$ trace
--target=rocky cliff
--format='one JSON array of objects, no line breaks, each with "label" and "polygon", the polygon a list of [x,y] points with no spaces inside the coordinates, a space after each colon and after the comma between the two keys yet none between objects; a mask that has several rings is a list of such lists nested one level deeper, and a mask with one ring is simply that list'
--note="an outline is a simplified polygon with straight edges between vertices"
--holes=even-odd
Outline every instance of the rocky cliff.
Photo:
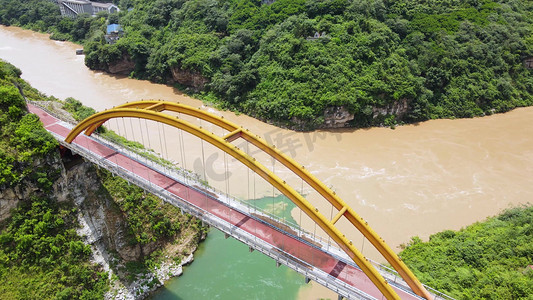
[{"label": "rocky cliff", "polygon": [[321,128],[340,128],[347,127],[350,121],[354,119],[354,114],[349,112],[347,108],[343,106],[336,106],[332,107],[325,108],[324,117],[324,122]]},{"label": "rocky cliff", "polygon": [[[11,211],[18,206],[21,201],[28,201],[33,196],[41,197],[46,194],[32,176],[26,176],[19,184],[12,186],[5,186],[0,185],[0,222],[3,222],[11,216]],[[50,171],[49,174],[58,173],[53,170],[60,170],[62,166],[61,161],[58,155],[50,155],[45,158],[40,158],[33,161],[30,167],[30,169],[36,170],[44,168]],[[15,169],[19,168],[20,163],[16,162],[14,167]]]},{"label": "rocky cliff", "polygon": [[195,71],[185,70],[178,67],[171,67],[171,71],[173,80],[178,83],[182,85],[190,87],[197,91],[203,90],[205,86],[209,81],[208,79],[202,76],[199,72]]},{"label": "rocky cliff", "polygon": [[372,110],[372,114],[374,119],[380,116],[393,115],[395,115],[397,120],[399,120],[408,112],[409,108],[409,103],[408,99],[400,99],[390,104],[385,107],[373,107]]},{"label": "rocky cliff", "polygon": [[529,57],[525,59],[524,60],[524,66],[529,69],[533,69],[533,57]]},{"label": "rocky cliff", "polygon": [[106,67],[106,71],[112,74],[115,74],[128,75],[133,71],[135,67],[135,63],[128,54],[122,55],[122,59],[108,63]]},{"label": "rocky cliff", "polygon": [[[136,241],[128,217],[117,203],[121,199],[114,199],[111,192],[105,187],[99,174],[96,167],[77,156],[73,156],[68,151],[61,159],[58,152],[34,163],[36,167],[45,165],[49,168],[57,170],[58,175],[55,179],[50,192],[42,191],[30,175],[14,187],[4,187],[0,189],[0,222],[9,218],[12,210],[24,201],[30,201],[31,197],[46,195],[61,203],[72,205],[77,211],[79,226],[77,232],[91,248],[93,252],[93,261],[101,265],[110,275],[112,287],[106,298],[119,299],[141,299],[161,285],[172,276],[179,276],[182,272],[182,265],[189,263],[193,260],[192,254],[196,249],[199,241],[205,237],[202,229],[192,217],[189,221],[180,220],[182,230],[174,236],[156,239],[143,243]],[[148,257],[158,261],[158,267],[148,268],[143,260]],[[132,263],[143,268],[132,270],[127,267]],[[154,256],[156,249],[158,254]]]},{"label": "rocky cliff", "polygon": [[152,245],[147,246],[146,254],[142,252],[140,244],[128,242],[131,238],[128,233],[128,225],[122,213],[112,199],[103,189],[99,178],[94,169],[95,167],[89,163],[85,162],[80,157],[74,157],[74,165],[67,171],[64,167],[60,178],[54,185],[54,194],[59,201],[72,201],[79,210],[78,217],[83,230],[78,231],[80,235],[85,236],[86,243],[93,245],[101,244],[107,251],[115,251],[123,261],[135,261],[140,259],[145,255],[149,255],[151,249],[157,248],[157,242],[153,242]]},{"label": "rocky cliff", "polygon": [[76,116],[89,110],[71,101],[60,106],[55,98],[45,96],[20,79],[21,72],[13,66],[0,60],[0,285],[2,292],[0,298],[13,299],[38,299],[42,298],[87,299],[102,298],[111,284],[108,297],[116,299],[140,299],[155,289],[171,276],[179,275],[183,264],[192,261],[192,255],[201,239],[205,237],[206,230],[198,220],[122,179],[83,160],[66,149],[60,149],[57,142],[44,128],[36,115],[27,113],[26,101],[48,101],[46,108],[56,110],[57,115],[68,115],[62,108],[67,108]]}]

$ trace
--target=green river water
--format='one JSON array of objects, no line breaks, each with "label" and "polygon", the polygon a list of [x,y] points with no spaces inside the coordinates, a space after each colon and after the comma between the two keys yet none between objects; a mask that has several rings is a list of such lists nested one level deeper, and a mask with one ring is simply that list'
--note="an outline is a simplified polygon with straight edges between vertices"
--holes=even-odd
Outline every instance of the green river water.
[{"label": "green river water", "polygon": [[[233,299],[296,299],[299,289],[306,283],[303,276],[284,266],[276,267],[275,261],[256,251],[250,253],[247,246],[231,238],[225,239],[223,233],[215,229],[211,229],[206,240],[200,246],[194,255],[195,259],[191,265],[184,267],[184,275],[172,279],[152,296],[152,299],[162,300],[173,299]],[[255,206],[262,208],[281,217],[290,218],[290,211],[295,205],[283,196],[276,196],[253,200]]]}]

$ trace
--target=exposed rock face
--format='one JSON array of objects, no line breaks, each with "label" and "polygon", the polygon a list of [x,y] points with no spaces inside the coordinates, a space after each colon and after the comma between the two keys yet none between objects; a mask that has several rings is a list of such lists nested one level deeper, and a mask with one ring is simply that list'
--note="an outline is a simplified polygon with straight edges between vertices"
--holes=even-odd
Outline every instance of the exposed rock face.
[{"label": "exposed rock face", "polygon": [[409,101],[406,99],[400,99],[392,104],[385,107],[373,107],[372,111],[373,113],[373,118],[375,118],[381,115],[395,115],[397,116],[397,120],[401,119],[401,117],[406,114],[409,108]]},{"label": "exposed rock face", "polygon": [[329,107],[325,109],[324,116],[324,121],[323,128],[340,128],[348,126],[348,122],[354,119],[354,114],[350,113],[346,107],[342,106],[332,106],[334,107]]},{"label": "exposed rock face", "polygon": [[[172,276],[178,276],[182,274],[182,265],[192,262],[196,243],[194,231],[190,231],[191,235],[181,234],[179,243],[167,243],[170,241],[157,240],[144,244],[133,242],[134,238],[129,232],[127,222],[118,206],[102,185],[93,164],[80,160],[62,174],[60,182],[54,186],[54,193],[66,200],[73,201],[79,209],[78,220],[81,226],[76,232],[84,238],[84,242],[90,245],[93,252],[93,261],[103,266],[104,270],[117,275],[121,279],[112,282],[111,291],[105,295],[105,299],[118,299],[129,300],[142,299],[159,287]],[[125,262],[134,261],[139,261],[159,249],[163,249],[167,255],[165,260],[154,270],[147,273],[133,274],[133,280],[122,280],[126,277],[122,271],[127,268]],[[179,251],[169,252],[168,245],[180,249],[179,254],[191,253],[180,262],[176,262],[173,258]]]},{"label": "exposed rock face", "polygon": [[[101,243],[103,248],[116,252],[125,261],[133,261],[141,259],[144,255],[148,255],[159,246],[157,241],[142,246],[130,243],[126,222],[112,200],[109,195],[102,195],[100,191],[101,185],[95,172],[91,170],[92,164],[83,162],[76,164],[67,171],[57,154],[49,157],[44,161],[38,160],[32,163],[36,166],[42,164],[59,169],[61,174],[52,187],[52,195],[58,202],[71,201],[79,208],[79,221],[88,228],[85,232],[79,232],[79,234],[86,237],[86,243],[90,244]],[[12,209],[16,208],[20,202],[30,199],[30,195],[44,194],[31,179],[25,179],[14,187],[0,188],[0,222],[10,217]]]},{"label": "exposed rock face", "polygon": [[526,68],[531,69],[533,69],[533,57],[529,57],[524,60],[524,64]]},{"label": "exposed rock face", "polygon": [[119,60],[112,63],[108,64],[107,68],[107,72],[114,74],[128,75],[129,74],[134,70],[135,66],[135,62],[132,61],[130,56],[126,54],[126,55],[123,56],[122,60]]},{"label": "exposed rock face", "polygon": [[11,210],[17,207],[18,203],[23,199],[21,191],[13,188],[8,188],[6,189],[0,189],[0,222],[10,217],[11,215]]},{"label": "exposed rock face", "polygon": [[122,260],[127,261],[136,261],[149,254],[158,246],[157,242],[153,242],[143,246],[129,242],[131,238],[128,234],[127,224],[120,211],[116,206],[108,194],[102,193],[101,184],[95,172],[91,170],[95,166],[86,162],[79,164],[62,174],[61,180],[56,182],[54,186],[54,193],[58,196],[58,200],[72,200],[80,210],[78,217],[84,231],[78,232],[81,236],[85,236],[85,242],[92,245],[100,243],[108,251],[116,251]]},{"label": "exposed rock face", "polygon": [[171,71],[172,75],[174,81],[180,84],[191,87],[196,90],[204,90],[205,84],[209,82],[209,80],[201,75],[199,72],[187,70],[184,70],[178,67],[171,67]]},{"label": "exposed rock face", "polygon": [[[36,184],[36,183],[30,179],[26,178],[22,180],[22,182],[13,187],[0,186],[0,222],[10,217],[12,209],[16,208],[20,201],[24,201],[25,199],[29,199],[31,195],[39,195],[43,193]],[[35,168],[40,165],[44,165],[48,168],[53,169],[60,163],[60,159],[56,156],[52,156],[48,158],[47,157],[47,161],[43,161],[40,159],[33,161],[32,166]]]},{"label": "exposed rock face", "polygon": [[[51,190],[47,192],[40,190],[35,182],[30,178],[25,179],[14,187],[0,186],[0,222],[10,217],[12,209],[18,206],[21,201],[27,201],[34,195],[52,197],[59,202],[70,201],[78,210],[79,227],[76,232],[83,238],[85,243],[91,246],[93,256],[92,260],[103,267],[104,271],[109,272],[111,281],[111,290],[105,295],[105,299],[115,299],[131,300],[144,299],[151,292],[155,290],[171,277],[182,275],[182,266],[193,261],[193,253],[196,248],[198,235],[196,231],[190,228],[187,234],[181,234],[179,243],[158,240],[142,245],[136,243],[129,232],[128,225],[121,211],[103,186],[95,170],[95,166],[75,156],[62,160],[56,152],[46,158],[33,161],[33,167],[44,166],[53,170],[57,170]],[[166,252],[166,259],[153,271],[146,273],[132,274],[133,280],[124,280],[125,276],[126,262],[133,261],[139,261],[158,249],[165,249],[165,246],[174,249],[174,252]],[[177,253],[190,253],[179,262],[173,260]],[[115,279],[111,274],[117,274],[119,279]]]}]

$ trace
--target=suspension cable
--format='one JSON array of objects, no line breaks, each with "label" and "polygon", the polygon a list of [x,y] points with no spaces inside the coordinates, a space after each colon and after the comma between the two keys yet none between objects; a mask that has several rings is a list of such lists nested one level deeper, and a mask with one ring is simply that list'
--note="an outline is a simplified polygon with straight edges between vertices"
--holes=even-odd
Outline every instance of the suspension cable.
[{"label": "suspension cable", "polygon": [[[250,168],[246,168],[247,170],[247,203],[249,203],[250,200],[251,202],[250,195]],[[245,146],[246,150],[245,150],[247,155],[249,155],[249,143],[247,142],[245,143],[246,147]],[[248,213],[250,214],[250,207],[248,204]]]},{"label": "suspension cable", "polygon": [[[124,129],[125,136],[124,136],[126,140],[129,140],[127,132],[127,127],[124,120],[124,117],[121,117],[122,125]],[[125,145],[124,147],[125,149],[129,151],[129,149],[126,149]],[[132,168],[132,173],[133,171],[133,166]],[[133,135],[133,132],[132,133]]]},{"label": "suspension cable", "polygon": [[[202,138],[201,140],[201,150],[202,158],[203,172],[205,188],[207,191],[208,184],[206,172],[205,156],[204,149],[204,143]],[[208,201],[208,197],[206,192],[204,192],[205,197],[206,209],[207,211],[209,202]]]},{"label": "suspension cable", "polygon": [[[115,154],[113,155],[115,158],[116,169],[118,173],[119,164],[118,166],[118,149],[116,149],[115,152]],[[122,136],[120,132],[120,127],[118,123],[118,119],[115,119],[116,123],[117,129],[119,136]]]},{"label": "suspension cable", "polygon": [[227,154],[228,153],[224,152],[224,170],[225,176],[226,194],[228,198],[228,202],[229,204],[230,190],[229,173],[229,169],[228,165]]},{"label": "suspension cable", "polygon": [[[274,204],[275,188],[273,184],[272,185],[272,211],[271,213],[274,218],[278,218],[277,217],[275,214],[275,202]],[[272,171],[275,176],[275,160],[273,156],[271,154],[272,166]]]},{"label": "suspension cable", "polygon": [[[132,140],[135,142],[137,142],[135,138],[135,131],[134,131],[132,123],[133,123],[132,118],[129,118],[130,127],[132,132]],[[133,155],[136,155],[138,160],[139,160],[139,153],[133,149],[129,150],[133,152]],[[133,161],[131,165],[132,167],[132,172],[134,172],[134,165]],[[133,156],[132,158],[134,158]]]},{"label": "suspension cable", "polygon": [[[144,136],[142,128],[142,123],[140,118],[137,118],[139,122],[139,127],[141,134],[142,144],[145,149],[146,150],[146,145],[144,141]],[[151,186],[152,184],[150,176],[150,171],[148,171],[147,174],[148,180]],[[145,155],[144,158],[147,166],[148,164],[148,159]],[[144,150],[145,154],[146,154],[146,151],[145,152]]]},{"label": "suspension cable", "polygon": [[167,161],[168,159],[170,163],[170,158],[169,156],[167,143],[165,129],[165,125],[163,124],[161,124],[162,128],[164,144],[165,147],[164,151],[165,150]]},{"label": "suspension cable", "polygon": [[[182,161],[182,173],[186,182],[188,186],[189,184],[189,179],[187,173],[185,150],[183,134],[183,130],[179,129],[179,135],[180,143],[179,147],[181,148],[180,154]],[[187,199],[190,200],[190,188],[186,188]]]},{"label": "suspension cable", "polygon": [[121,118],[123,127],[125,132],[125,136],[124,137],[128,140],[127,128],[125,124],[124,118],[122,116]]},{"label": "suspension cable", "polygon": [[[300,236],[304,235],[303,234],[302,231],[303,227],[302,220],[302,210],[303,209],[299,208],[299,220]],[[304,187],[303,189],[304,183],[304,181],[302,177],[301,180],[301,194],[303,198],[303,193]]]},{"label": "suspension cable", "polygon": [[[153,150],[152,145],[151,147],[150,136],[148,129],[147,121],[148,120],[144,119],[146,134],[147,138],[148,146],[147,152],[150,152],[150,150]],[[152,167],[154,163],[152,160]],[[148,160],[151,161],[151,160],[152,159]]]},{"label": "suspension cable", "polygon": [[161,134],[160,126],[162,126],[162,124],[158,122],[157,123],[157,128],[160,145],[160,155],[161,157],[164,161],[162,163],[165,173],[167,172],[166,169],[166,161],[167,159],[165,158],[163,148]]}]

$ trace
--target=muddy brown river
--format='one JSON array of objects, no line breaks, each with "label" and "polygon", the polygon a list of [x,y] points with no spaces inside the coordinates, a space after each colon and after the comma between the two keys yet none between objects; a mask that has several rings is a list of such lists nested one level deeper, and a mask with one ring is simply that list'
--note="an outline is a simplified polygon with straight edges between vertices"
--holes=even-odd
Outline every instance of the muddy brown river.
[{"label": "muddy brown river", "polygon": [[[171,87],[88,70],[84,65],[84,57],[75,55],[79,45],[49,40],[47,35],[11,27],[0,27],[0,57],[23,70],[22,78],[44,93],[60,98],[73,97],[98,111],[130,101],[145,99],[160,99],[180,102],[211,111],[247,128],[271,142],[299,162],[330,187],[360,214],[396,251],[415,234],[426,240],[430,234],[447,229],[457,229],[496,214],[506,208],[530,202],[533,198],[533,108],[520,108],[507,113],[480,118],[452,120],[433,120],[414,125],[399,126],[394,130],[387,128],[360,129],[303,133],[281,129],[246,116],[217,110],[183,94]],[[268,195],[271,188],[248,173],[246,169],[235,162],[229,162],[229,185],[224,182],[224,154],[217,155],[215,149],[206,149],[202,160],[198,155],[201,151],[202,143],[190,137],[185,137],[187,147],[190,151],[182,163],[195,170],[207,158],[210,164],[204,173],[212,184],[243,198],[252,198]],[[167,150],[157,148],[158,137],[151,133],[158,130],[157,124],[147,124],[146,132],[152,139],[152,148],[178,163],[181,157],[172,149],[180,149],[178,134],[167,132]],[[327,291],[315,285],[301,289],[300,298],[335,297]],[[314,199],[318,197],[304,187],[303,191],[325,215],[330,215],[331,206]],[[300,181],[292,177],[281,166],[273,165],[277,175],[287,176],[290,183],[300,189]],[[339,227],[358,242],[358,237],[347,223],[340,221]],[[255,191],[242,182],[258,180]],[[300,221],[305,228],[312,230],[313,225],[304,219]],[[373,251],[362,245],[364,254],[374,257]],[[139,139],[136,135],[123,129],[124,134]],[[299,220],[299,211],[293,210],[294,219]],[[266,166],[271,163],[268,157],[263,157]]]}]

